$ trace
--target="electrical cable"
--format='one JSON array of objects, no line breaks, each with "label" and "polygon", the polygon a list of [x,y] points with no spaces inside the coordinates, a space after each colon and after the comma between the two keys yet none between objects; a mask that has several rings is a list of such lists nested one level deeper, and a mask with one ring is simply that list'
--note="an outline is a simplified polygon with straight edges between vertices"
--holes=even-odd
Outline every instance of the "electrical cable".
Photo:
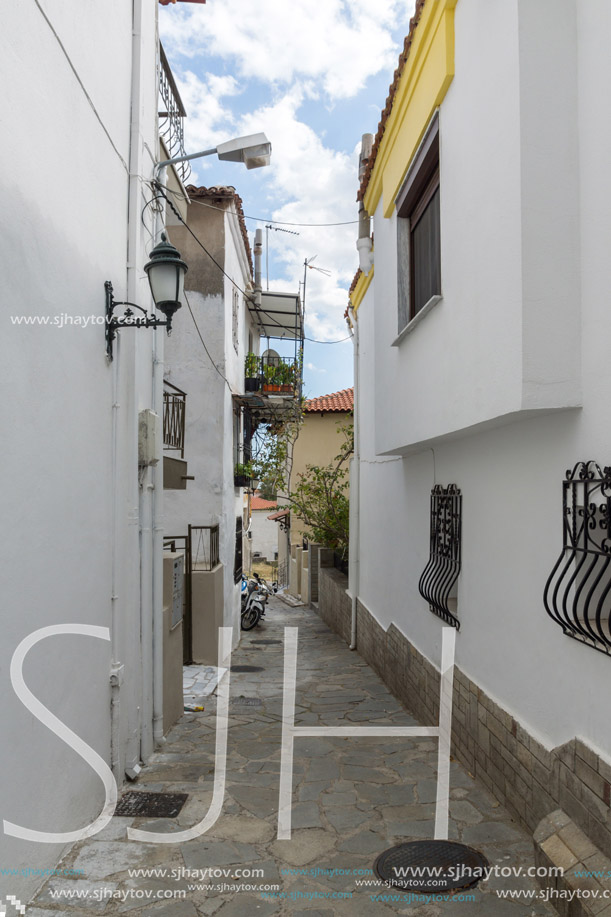
[{"label": "electrical cable", "polygon": [[[216,260],[189,226],[168,196],[165,194],[163,189],[158,185],[158,195],[145,204],[142,213],[151,204],[160,197],[164,198],[175,215],[197,243],[228,280],[251,302],[251,295],[241,288]],[[264,310],[260,310],[255,307],[256,312],[261,311],[266,316],[265,323],[272,323],[282,328],[286,328],[282,323],[276,320]],[[343,342],[350,339],[351,335],[347,337],[336,341],[321,341],[305,337],[304,339],[314,343],[325,344],[334,344]],[[205,348],[206,346],[196,324],[197,331]],[[229,386],[229,384],[223,375],[223,377]],[[213,208],[217,210],[222,208]]]},{"label": "electrical cable", "polygon": [[[320,228],[325,227],[332,227],[357,224],[360,220],[340,221],[342,222],[319,223],[291,222],[274,220],[269,218],[263,218],[251,216],[244,214],[244,218],[259,222],[274,224],[281,226],[289,226],[312,227]],[[212,209],[222,211],[224,209],[216,206],[205,202],[190,198],[191,202]],[[172,189],[165,189],[178,196],[182,196],[181,193]]]},{"label": "electrical cable", "polygon": [[159,195],[165,199],[175,215],[197,243],[222,273],[233,285],[237,289],[247,298],[250,299],[250,295],[238,285],[235,281],[224,269],[207,249],[201,241],[189,226],[173,203],[164,192],[164,190],[158,185]]},{"label": "electrical cable", "polygon": [[203,337],[198,326],[192,309],[187,296],[186,291],[183,294],[198,335],[206,353],[211,363],[215,370],[228,386],[231,395],[234,395],[229,382],[222,372],[219,369],[212,357],[206,345]]},{"label": "electrical cable", "polygon": [[321,344],[335,344],[344,342],[351,339],[353,335],[349,335],[342,339],[337,340],[333,341],[325,341],[317,340],[306,337],[304,339],[310,342]]}]

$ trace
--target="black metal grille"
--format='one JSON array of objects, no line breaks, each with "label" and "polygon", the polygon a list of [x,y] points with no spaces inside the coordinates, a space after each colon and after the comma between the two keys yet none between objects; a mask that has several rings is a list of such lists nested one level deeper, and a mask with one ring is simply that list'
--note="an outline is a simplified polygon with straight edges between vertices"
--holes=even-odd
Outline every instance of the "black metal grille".
[{"label": "black metal grille", "polygon": [[544,602],[547,614],[562,627],[564,633],[607,654],[611,653],[611,467],[601,468],[595,461],[578,462],[573,469],[566,472],[566,479],[563,483],[563,549],[547,581],[544,592]]},{"label": "black metal grille", "polygon": [[219,564],[220,560],[219,550],[220,546],[220,541],[219,524],[212,526],[189,526],[189,535],[191,539],[191,545],[193,570],[203,571],[211,571]]},{"label": "black metal grille", "polygon": [[418,586],[420,594],[429,604],[430,610],[449,624],[459,629],[460,623],[450,607],[452,600],[452,592],[461,570],[461,522],[462,494],[455,484],[450,484],[446,489],[437,484],[432,488],[430,510],[430,555],[429,560],[420,578]]},{"label": "black metal grille", "polygon": [[238,584],[241,580],[243,569],[243,522],[241,514],[240,516],[236,517],[236,536],[234,562],[234,583]]},{"label": "black metal grille", "polygon": [[[159,130],[164,142],[170,158],[181,156],[185,155],[183,119],[187,116],[166,56],[162,46],[160,44],[159,97]],[[191,172],[191,166],[190,161],[174,164],[183,184],[185,184]]]},{"label": "black metal grille", "polygon": [[264,667],[249,665],[240,665],[231,665],[231,672],[238,673],[248,673],[259,672],[264,671]]},{"label": "black metal grille", "polygon": [[161,817],[174,818],[179,814],[189,794],[179,793],[168,793],[138,792],[130,791],[123,795],[116,808],[115,815],[125,817]]},{"label": "black metal grille", "polygon": [[184,458],[185,428],[186,393],[164,379],[164,388],[163,435],[164,449],[180,451],[181,458]]},{"label": "black metal grille", "polygon": [[408,890],[440,894],[449,894],[458,890],[473,887],[486,876],[488,861],[481,853],[472,848],[460,843],[442,840],[416,841],[399,844],[383,852],[374,863],[374,872],[386,884]]}]

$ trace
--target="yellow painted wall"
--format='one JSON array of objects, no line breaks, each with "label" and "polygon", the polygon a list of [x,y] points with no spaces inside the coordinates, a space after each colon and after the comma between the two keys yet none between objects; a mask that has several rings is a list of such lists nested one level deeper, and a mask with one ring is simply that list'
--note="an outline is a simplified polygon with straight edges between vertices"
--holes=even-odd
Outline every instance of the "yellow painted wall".
[{"label": "yellow painted wall", "polygon": [[[352,419],[351,415],[346,412],[327,412],[323,414],[319,413],[307,412],[305,418],[294,447],[291,477],[291,488],[295,486],[298,473],[304,473],[308,464],[324,466],[330,464],[340,451],[344,442],[344,437],[337,431],[338,423],[347,424],[351,423]],[[291,543],[296,544],[301,544],[303,536],[303,530],[297,517],[292,512],[291,517]],[[277,502],[282,503],[281,497]]]},{"label": "yellow painted wall", "polygon": [[364,205],[369,214],[373,215],[382,197],[384,216],[389,217],[392,213],[396,196],[403,182],[408,168],[434,112],[441,103],[454,76],[454,9],[458,0],[427,0],[415,31],[410,51],[396,92],[364,198]]}]

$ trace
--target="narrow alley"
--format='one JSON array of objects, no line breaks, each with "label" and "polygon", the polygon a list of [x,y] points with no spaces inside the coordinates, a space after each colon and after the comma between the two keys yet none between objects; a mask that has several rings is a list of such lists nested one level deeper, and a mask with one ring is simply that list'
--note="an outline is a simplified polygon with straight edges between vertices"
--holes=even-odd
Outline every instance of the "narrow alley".
[{"label": "narrow alley", "polygon": [[[74,846],[58,866],[72,875],[49,879],[27,911],[28,917],[52,917],[56,915],[120,914],[178,917],[292,914],[296,917],[403,914],[431,917],[465,914],[484,917],[536,917],[555,913],[545,901],[534,898],[539,887],[526,875],[492,876],[477,888],[438,900],[382,886],[371,869],[378,854],[403,840],[433,838],[437,757],[436,738],[300,738],[295,744],[291,841],[277,839],[281,736],[284,627],[299,627],[296,708],[296,725],[417,725],[367,664],[322,622],[312,608],[290,608],[274,597],[260,626],[245,634],[232,658],[227,774],[222,813],[211,829],[200,837],[174,845],[144,843],[127,839],[127,826],[157,832],[177,833],[202,821],[211,806],[215,766],[216,696],[207,697],[202,712],[186,713],[168,735],[164,750],[155,754],[132,790],[189,794],[178,818],[115,818],[101,833]],[[451,762],[449,836],[481,850],[492,866],[513,867],[516,873],[533,865],[532,840],[457,762]],[[509,889],[533,892],[533,900],[501,900],[496,892]]]}]

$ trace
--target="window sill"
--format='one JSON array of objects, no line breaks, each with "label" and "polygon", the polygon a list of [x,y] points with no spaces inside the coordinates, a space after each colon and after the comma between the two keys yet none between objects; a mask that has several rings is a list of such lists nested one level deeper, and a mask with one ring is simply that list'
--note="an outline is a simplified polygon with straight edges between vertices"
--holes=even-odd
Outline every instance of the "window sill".
[{"label": "window sill", "polygon": [[434,306],[442,300],[442,295],[435,295],[430,298],[414,317],[408,323],[402,330],[391,344],[391,346],[398,346],[407,335],[411,333],[425,316],[427,314],[432,310]]}]

